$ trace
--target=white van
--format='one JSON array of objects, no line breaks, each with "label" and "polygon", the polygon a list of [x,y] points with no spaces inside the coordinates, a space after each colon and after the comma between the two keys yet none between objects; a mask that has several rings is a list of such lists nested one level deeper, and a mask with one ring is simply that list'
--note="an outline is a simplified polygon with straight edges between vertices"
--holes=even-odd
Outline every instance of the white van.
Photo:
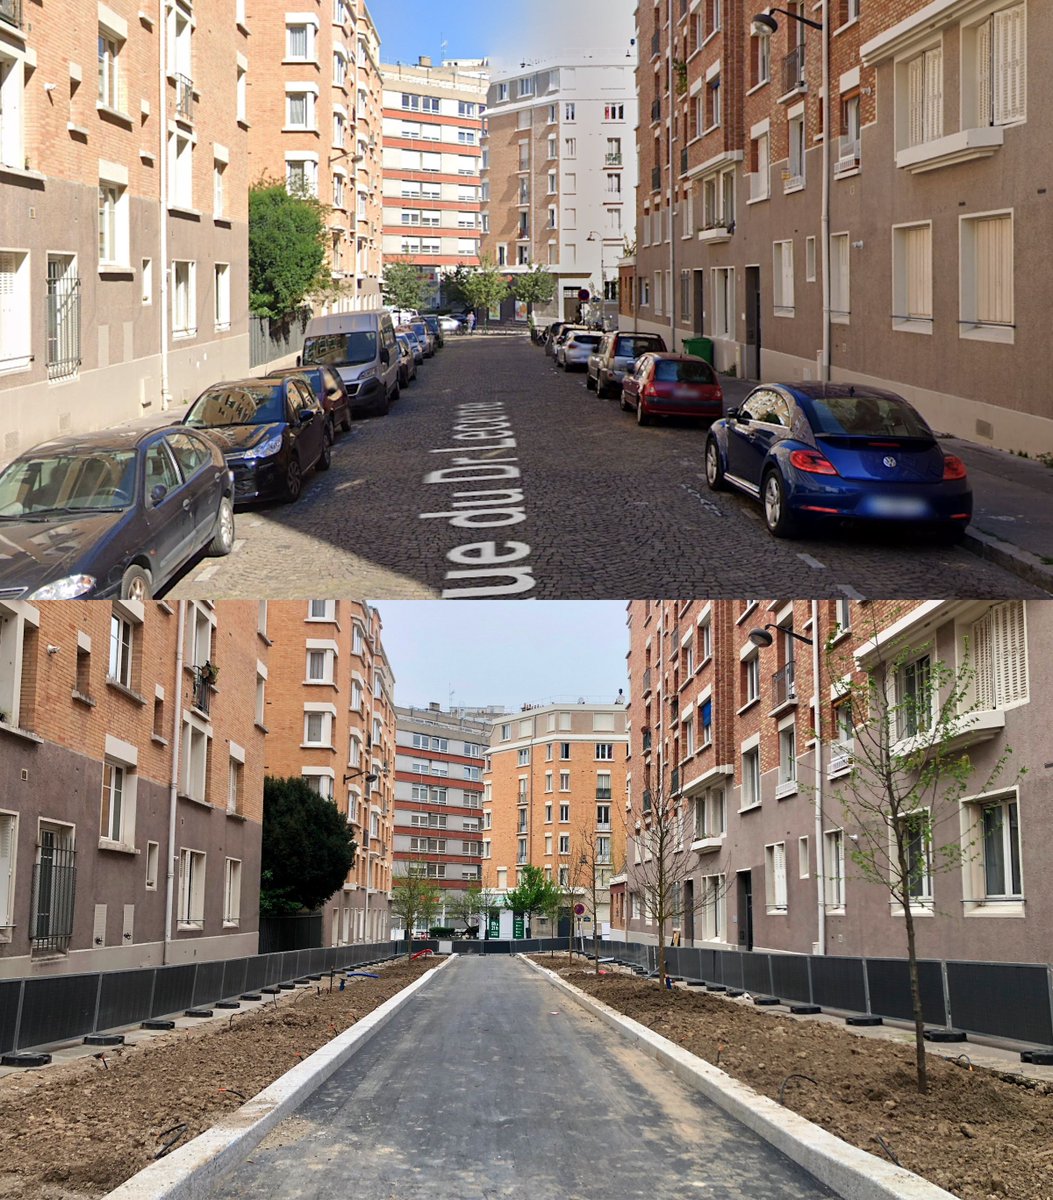
[{"label": "white van", "polygon": [[395,326],[410,324],[412,321],[419,320],[419,314],[417,310],[413,309],[405,309],[393,308],[388,310]]},{"label": "white van", "polygon": [[387,413],[390,403],[399,397],[399,355],[394,326],[388,311],[372,311],[331,315],[312,318],[308,323],[302,352],[296,365],[325,364],[338,371],[348,389],[352,413]]}]

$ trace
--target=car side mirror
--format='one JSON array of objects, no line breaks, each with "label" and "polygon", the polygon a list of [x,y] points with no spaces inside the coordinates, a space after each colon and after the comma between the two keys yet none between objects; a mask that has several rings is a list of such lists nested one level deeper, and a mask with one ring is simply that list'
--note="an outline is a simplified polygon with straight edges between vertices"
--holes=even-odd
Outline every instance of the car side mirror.
[{"label": "car side mirror", "polygon": [[390,351],[386,348],[382,348],[380,352],[380,361],[382,365],[386,366],[390,364]]},{"label": "car side mirror", "polygon": [[306,407],[300,409],[297,414],[301,425],[306,425],[313,421],[316,413],[310,408]]},{"label": "car side mirror", "polygon": [[637,360],[631,360],[627,363],[626,370],[627,373],[635,373],[637,366]]},{"label": "car side mirror", "polygon": [[740,410],[737,408],[729,408],[726,413],[726,418],[730,420],[736,420],[740,419]]},{"label": "car side mirror", "polygon": [[152,487],[150,494],[151,504],[155,507],[160,504],[168,493],[168,489],[165,484],[158,483]]},{"label": "car side mirror", "polygon": [[295,361],[297,367],[302,366],[302,356],[298,354]]}]

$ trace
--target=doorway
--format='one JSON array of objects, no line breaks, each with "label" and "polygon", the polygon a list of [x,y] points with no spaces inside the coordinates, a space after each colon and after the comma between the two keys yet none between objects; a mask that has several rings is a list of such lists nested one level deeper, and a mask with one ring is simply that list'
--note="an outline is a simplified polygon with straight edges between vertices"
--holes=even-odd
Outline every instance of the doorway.
[{"label": "doorway", "polygon": [[692,944],[694,939],[694,903],[693,880],[688,878],[683,884],[683,907],[682,926],[684,943],[688,945]]},{"label": "doorway", "polygon": [[693,270],[693,297],[694,333],[700,336],[704,334],[704,270]]},{"label": "doorway", "polygon": [[738,892],[739,938],[740,948],[749,951],[753,950],[753,907],[752,876],[751,871],[738,872]]},{"label": "doorway", "polygon": [[746,339],[744,363],[744,376],[749,379],[760,379],[761,343],[761,286],[759,266],[747,266],[745,270],[746,306]]}]

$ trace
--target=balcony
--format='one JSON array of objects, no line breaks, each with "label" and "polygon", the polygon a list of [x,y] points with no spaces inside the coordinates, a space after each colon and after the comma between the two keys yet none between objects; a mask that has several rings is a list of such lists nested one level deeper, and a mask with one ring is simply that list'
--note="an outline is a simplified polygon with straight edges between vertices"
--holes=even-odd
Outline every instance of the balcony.
[{"label": "balcony", "polygon": [[796,704],[797,700],[795,681],[795,664],[791,662],[772,675],[772,712],[776,712],[787,706]]},{"label": "balcony", "polygon": [[661,187],[661,168],[657,166],[652,169],[651,178],[651,187],[652,191],[659,191]]},{"label": "balcony", "polygon": [[782,59],[782,90],[784,95],[804,89],[806,85],[804,76],[805,64],[805,44],[801,43]]},{"label": "balcony", "polygon": [[193,84],[189,78],[180,74],[174,75],[176,90],[176,118],[189,122],[193,120],[194,101]]},{"label": "balcony", "polygon": [[605,164],[609,167],[619,167],[623,165],[623,155],[620,153],[608,153],[605,157]]},{"label": "balcony", "polygon": [[195,709],[205,715],[209,715],[214,684],[213,668],[209,664],[195,668],[194,673],[192,704]]},{"label": "balcony", "polygon": [[0,20],[12,25],[20,29],[22,28],[22,0],[0,0]]},{"label": "balcony", "polygon": [[707,221],[698,233],[698,241],[715,244],[730,241],[735,228],[734,220],[727,221],[722,217],[717,217]]}]

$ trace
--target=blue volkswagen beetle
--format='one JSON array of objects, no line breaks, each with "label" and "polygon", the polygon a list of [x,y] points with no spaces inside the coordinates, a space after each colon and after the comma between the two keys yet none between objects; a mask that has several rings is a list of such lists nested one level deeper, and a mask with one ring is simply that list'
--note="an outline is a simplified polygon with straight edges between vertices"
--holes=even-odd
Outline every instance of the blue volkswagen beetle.
[{"label": "blue volkswagen beetle", "polygon": [[961,537],[972,516],[972,495],[964,464],[958,457],[944,453],[926,422],[906,400],[892,392],[858,385],[806,383],[763,384],[754,389],[740,406],[712,424],[705,448],[706,478],[711,491],[732,486],[761,501],[766,525],[775,537],[794,537],[811,519],[901,522],[938,531],[953,541]]}]

